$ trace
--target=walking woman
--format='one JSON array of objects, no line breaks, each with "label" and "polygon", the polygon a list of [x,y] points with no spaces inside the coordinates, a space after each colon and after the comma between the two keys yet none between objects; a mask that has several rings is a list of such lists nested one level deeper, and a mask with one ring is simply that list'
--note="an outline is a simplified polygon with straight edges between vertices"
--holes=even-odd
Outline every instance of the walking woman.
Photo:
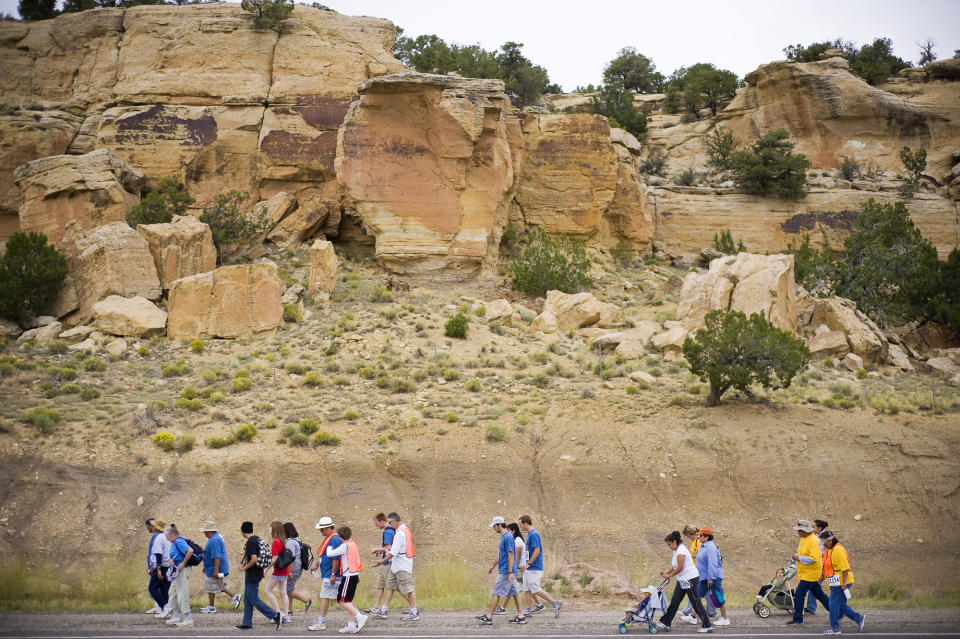
[{"label": "walking woman", "polygon": [[682,544],[680,531],[673,531],[664,540],[673,553],[671,563],[671,569],[662,571],[659,575],[665,579],[676,577],[677,581],[670,603],[666,612],[656,624],[657,628],[668,631],[684,597],[688,597],[698,618],[702,620],[703,626],[696,632],[703,633],[713,633],[713,628],[698,596],[699,574],[688,549]]},{"label": "walking woman", "polygon": [[292,615],[292,600],[296,599],[306,604],[304,612],[307,613],[312,605],[312,600],[301,594],[296,591],[296,585],[301,576],[304,569],[301,562],[301,555],[302,547],[297,530],[292,522],[285,522],[283,525],[286,539],[285,544],[286,548],[293,554],[294,560],[290,567],[290,574],[286,583],[286,592],[289,599],[288,607],[286,611],[286,615],[289,619]]},{"label": "walking woman", "polygon": [[[287,614],[290,606],[286,588],[286,583],[289,577],[291,569],[291,564],[285,564],[282,568],[277,565],[281,554],[286,548],[285,543],[286,537],[283,523],[279,521],[273,521],[270,525],[272,538],[271,553],[272,557],[271,564],[273,572],[268,581],[265,592],[268,600],[273,609],[281,611],[284,623],[289,622]],[[278,603],[274,590],[278,590],[281,598],[282,608]]]},{"label": "walking woman", "polygon": [[194,625],[190,609],[189,594],[189,580],[192,568],[198,562],[193,557],[194,551],[180,533],[174,524],[169,524],[164,531],[167,539],[170,543],[170,559],[172,564],[167,573],[167,578],[171,582],[169,593],[170,598],[168,611],[160,619],[166,619],[167,625],[190,626]]},{"label": "walking woman", "polygon": [[844,615],[858,624],[858,629],[862,631],[865,621],[865,615],[856,612],[847,603],[850,594],[849,587],[854,583],[853,574],[850,567],[848,554],[846,550],[832,532],[825,531],[820,534],[820,539],[824,547],[822,560],[823,564],[821,580],[826,579],[830,589],[829,598],[829,605],[830,627],[824,634],[829,635],[840,635],[839,619]]},{"label": "walking woman", "polygon": [[148,548],[148,555],[147,559],[149,578],[148,589],[151,597],[155,602],[155,607],[145,612],[149,614],[154,614],[157,619],[168,609],[170,582],[166,580],[164,573],[170,567],[170,560],[169,553],[171,544],[164,534],[165,523],[161,520],[156,518],[151,518],[145,521],[147,530],[152,533]]}]

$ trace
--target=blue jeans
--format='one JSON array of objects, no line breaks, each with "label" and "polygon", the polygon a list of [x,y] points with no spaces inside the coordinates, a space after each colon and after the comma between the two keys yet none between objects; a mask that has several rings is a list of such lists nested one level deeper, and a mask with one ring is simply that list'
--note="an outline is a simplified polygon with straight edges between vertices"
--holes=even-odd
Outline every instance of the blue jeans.
[{"label": "blue jeans", "polygon": [[244,592],[244,608],[242,626],[252,626],[254,607],[258,610],[271,621],[275,618],[278,613],[259,598],[259,582],[254,583],[245,583]]},{"label": "blue jeans", "polygon": [[170,599],[168,593],[170,586],[170,582],[165,579],[157,578],[155,571],[150,574],[148,589],[151,597],[161,609],[165,607]]},{"label": "blue jeans", "polygon": [[840,630],[839,622],[844,615],[858,624],[862,621],[863,616],[855,611],[847,605],[847,600],[841,587],[831,587],[829,599],[830,625],[833,630]]},{"label": "blue jeans", "polygon": [[815,613],[817,605],[817,600],[813,593],[809,591],[807,598],[806,607],[806,611],[811,613]]},{"label": "blue jeans", "polygon": [[813,581],[799,580],[794,597],[794,611],[793,620],[798,623],[803,623],[803,617],[804,603],[809,591],[823,606],[825,610],[830,611],[830,601],[817,581]]}]

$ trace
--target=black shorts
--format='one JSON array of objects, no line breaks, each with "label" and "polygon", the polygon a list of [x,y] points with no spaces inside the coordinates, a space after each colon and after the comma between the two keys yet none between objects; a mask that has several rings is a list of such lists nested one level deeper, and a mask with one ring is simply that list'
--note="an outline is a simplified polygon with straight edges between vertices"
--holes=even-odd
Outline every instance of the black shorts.
[{"label": "black shorts", "polygon": [[343,577],[338,592],[338,603],[352,603],[359,579],[359,575],[352,575]]}]

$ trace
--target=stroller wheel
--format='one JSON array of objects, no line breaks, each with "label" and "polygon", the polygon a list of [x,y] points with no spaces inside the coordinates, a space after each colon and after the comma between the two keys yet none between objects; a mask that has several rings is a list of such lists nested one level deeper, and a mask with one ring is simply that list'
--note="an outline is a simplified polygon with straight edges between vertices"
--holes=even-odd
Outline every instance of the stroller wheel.
[{"label": "stroller wheel", "polygon": [[619,626],[619,633],[622,634],[626,634],[628,631],[628,627],[625,623],[621,623]]},{"label": "stroller wheel", "polygon": [[649,632],[652,634],[657,634],[658,630],[657,626],[653,624],[649,624]]},{"label": "stroller wheel", "polygon": [[753,609],[756,614],[762,618],[766,618],[770,616],[770,609],[762,603],[758,602],[754,604]]}]

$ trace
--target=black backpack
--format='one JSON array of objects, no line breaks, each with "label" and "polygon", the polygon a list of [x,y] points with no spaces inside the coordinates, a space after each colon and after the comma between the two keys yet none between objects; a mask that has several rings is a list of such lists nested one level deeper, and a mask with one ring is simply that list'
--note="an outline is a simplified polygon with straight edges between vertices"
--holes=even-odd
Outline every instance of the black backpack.
[{"label": "black backpack", "polygon": [[187,566],[196,566],[203,562],[203,549],[194,541],[188,538],[184,538],[189,547],[193,550],[193,553],[186,563]]},{"label": "black backpack", "polygon": [[314,555],[311,546],[302,541],[298,537],[297,541],[300,543],[301,549],[300,556],[301,566],[303,571],[308,571],[312,565],[314,560]]}]

